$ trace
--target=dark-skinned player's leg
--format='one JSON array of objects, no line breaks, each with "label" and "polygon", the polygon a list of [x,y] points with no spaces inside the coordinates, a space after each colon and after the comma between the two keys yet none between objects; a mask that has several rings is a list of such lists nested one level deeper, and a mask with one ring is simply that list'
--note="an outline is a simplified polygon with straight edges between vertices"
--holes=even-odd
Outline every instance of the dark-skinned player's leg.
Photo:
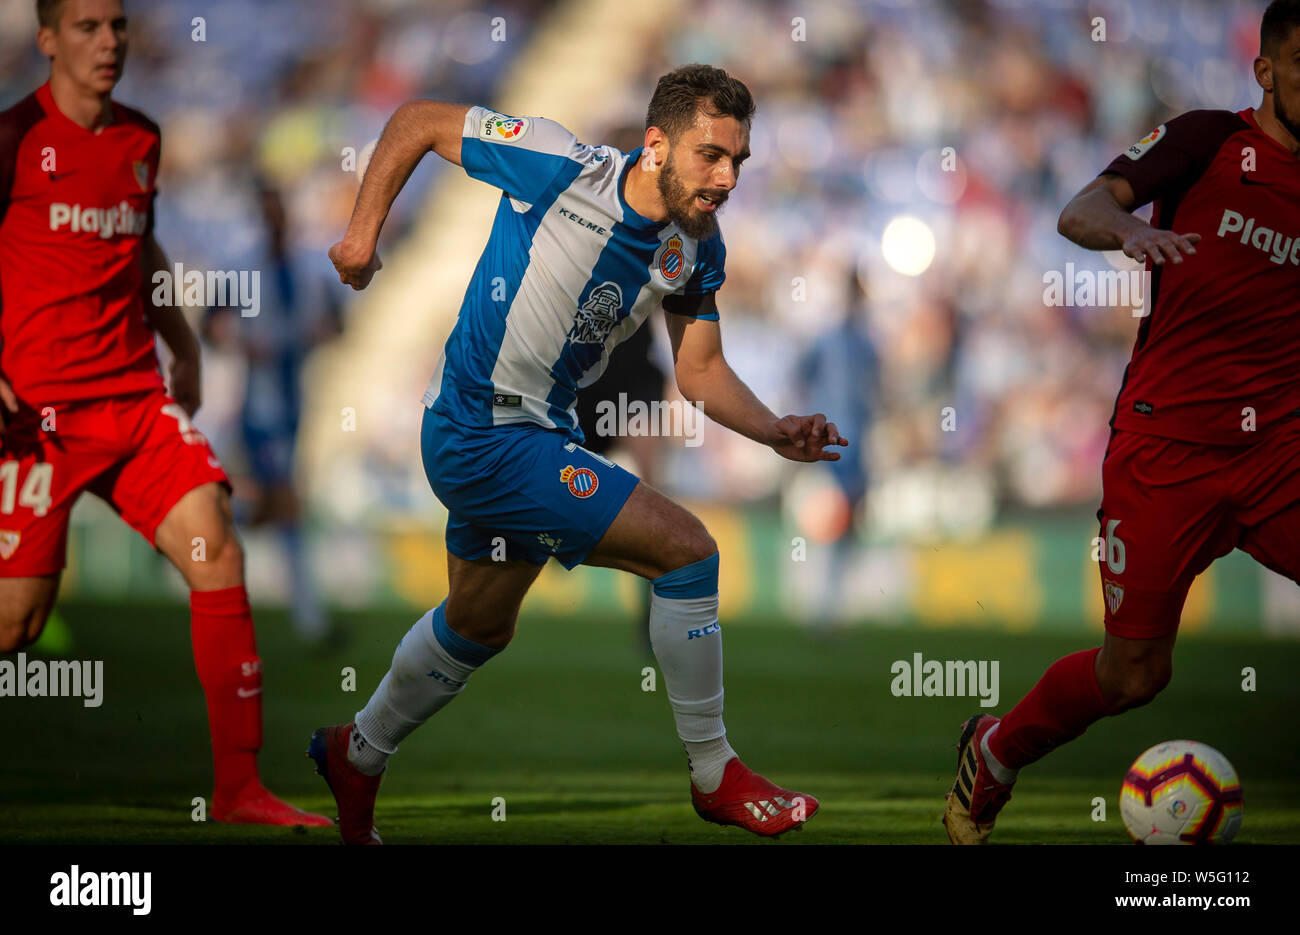
[{"label": "dark-skinned player's leg", "polygon": [[723,673],[718,584],[719,558],[716,544],[698,518],[642,481],[632,491],[612,524],[583,563],[618,569],[642,576],[653,584],[649,627],[651,644],[661,670],[679,736],[687,753],[694,808],[706,821],[741,827],[758,835],[773,836],[799,827],[818,810],[818,800],[777,786],[744,765],[727,742],[723,718]]},{"label": "dark-skinned player's leg", "polygon": [[1100,719],[1150,702],[1169,682],[1172,672],[1172,649],[1187,594],[1195,577],[1235,547],[1239,535],[1223,485],[1216,480],[1231,466],[1232,453],[1172,440],[1118,431],[1113,433],[1103,464],[1103,501],[1098,514],[1099,585],[1106,604],[1104,645],[1065,656],[1049,667],[1037,684],[1001,721],[989,714],[974,715],[963,725],[958,744],[958,769],[943,818],[951,842],[958,844],[986,844],[998,814],[1009,799],[1019,770],[1075,738]]},{"label": "dark-skinned player's leg", "polygon": [[27,577],[0,578],[0,654],[17,652],[37,641],[56,602],[61,571],[47,575]]}]

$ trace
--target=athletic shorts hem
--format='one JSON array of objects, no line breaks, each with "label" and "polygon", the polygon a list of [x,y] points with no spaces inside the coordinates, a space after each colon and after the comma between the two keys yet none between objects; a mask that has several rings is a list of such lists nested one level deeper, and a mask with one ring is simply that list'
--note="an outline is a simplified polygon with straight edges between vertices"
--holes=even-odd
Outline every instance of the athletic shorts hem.
[{"label": "athletic shorts hem", "polygon": [[192,484],[178,491],[172,491],[163,498],[158,521],[149,529],[138,528],[137,530],[155,551],[159,551],[156,542],[156,532],[176,505],[189,493],[209,483],[216,483],[225,489],[228,495],[233,494],[233,487],[222,471],[222,477],[192,477]]},{"label": "athletic shorts hem", "polygon": [[61,555],[58,561],[39,564],[33,567],[15,566],[6,561],[0,563],[0,579],[32,578],[45,577],[58,574],[65,570],[67,564],[65,555]]},{"label": "athletic shorts hem", "polygon": [[[463,561],[474,562],[489,557],[494,550],[493,546],[488,546],[478,549],[462,550],[453,546],[450,542],[445,542],[448,553]],[[525,553],[519,559],[540,567],[546,564],[550,556],[543,557],[541,561],[537,561],[535,555]]]},{"label": "athletic shorts hem", "polygon": [[634,478],[634,483],[629,487],[626,495],[617,501],[611,501],[617,504],[607,516],[603,516],[597,525],[599,533],[592,538],[591,545],[582,551],[579,556],[571,562],[556,558],[569,571],[584,563],[603,538],[626,504],[632,493],[640,483],[640,478]]}]

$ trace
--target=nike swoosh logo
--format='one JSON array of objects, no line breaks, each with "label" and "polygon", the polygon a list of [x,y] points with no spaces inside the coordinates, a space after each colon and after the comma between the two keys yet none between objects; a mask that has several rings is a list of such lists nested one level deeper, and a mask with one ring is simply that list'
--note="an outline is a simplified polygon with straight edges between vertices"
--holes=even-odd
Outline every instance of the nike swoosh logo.
[{"label": "nike swoosh logo", "polygon": [[49,180],[52,182],[62,180],[75,173],[76,170],[72,170],[67,172],[57,174],[53,172],[49,172]]},{"label": "nike swoosh logo", "polygon": [[263,690],[260,686],[251,690],[247,690],[241,687],[237,689],[238,696],[242,698],[249,698],[258,694]]},{"label": "nike swoosh logo", "polygon": [[1265,181],[1258,180],[1250,178],[1250,173],[1246,172],[1243,172],[1241,178],[1242,185],[1252,185],[1267,186],[1269,183]]}]

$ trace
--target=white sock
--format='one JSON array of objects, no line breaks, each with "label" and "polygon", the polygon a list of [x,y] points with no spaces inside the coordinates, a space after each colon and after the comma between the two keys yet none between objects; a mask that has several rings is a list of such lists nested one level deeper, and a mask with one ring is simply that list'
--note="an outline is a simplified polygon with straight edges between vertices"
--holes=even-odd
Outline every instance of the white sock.
[{"label": "white sock", "polygon": [[350,734],[347,754],[349,762],[365,775],[374,776],[384,771],[390,752],[382,751],[368,743],[362,733],[355,724]]},{"label": "white sock", "polygon": [[445,602],[421,617],[399,643],[390,668],[363,709],[356,714],[348,756],[350,762],[366,775],[375,775],[384,770],[388,756],[394,753],[402,740],[460,693],[472,673],[498,652],[454,633],[447,625],[444,613]]},{"label": "white sock", "polygon": [[712,793],[720,786],[727,762],[737,756],[724,736],[713,740],[700,742],[683,741],[683,745],[686,750],[692,781],[702,793]]},{"label": "white sock", "polygon": [[[722,715],[724,699],[721,632],[718,623],[718,595],[716,589],[717,555],[656,579],[652,593],[649,627],[652,648],[659,663],[679,736],[686,750],[692,781],[702,793],[715,792],[722,780],[725,763],[736,755],[726,740]],[[693,569],[711,563],[713,592],[707,596],[669,597],[660,592],[679,590],[678,581],[689,580]]]},{"label": "white sock", "polygon": [[987,766],[994,779],[1000,783],[1008,785],[1015,783],[1019,770],[1008,769],[993,755],[989,747],[989,740],[997,730],[1000,725],[995,725],[984,734],[980,741],[981,753]]}]

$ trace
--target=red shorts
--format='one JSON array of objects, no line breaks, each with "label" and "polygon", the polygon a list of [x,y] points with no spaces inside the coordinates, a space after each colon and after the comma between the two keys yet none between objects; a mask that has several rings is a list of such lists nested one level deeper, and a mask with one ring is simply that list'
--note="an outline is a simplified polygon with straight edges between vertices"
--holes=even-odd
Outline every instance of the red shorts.
[{"label": "red shorts", "polygon": [[6,417],[6,428],[0,436],[0,578],[48,575],[64,568],[69,517],[74,503],[85,489],[101,497],[153,545],[155,530],[182,495],[207,482],[230,483],[205,438],[192,426],[182,407],[160,390],[140,394],[72,403]]},{"label": "red shorts", "polygon": [[1270,427],[1249,447],[1210,446],[1117,430],[1113,431],[1103,465],[1103,499],[1098,515],[1102,540],[1100,567],[1107,632],[1123,638],[1156,638],[1175,633],[1192,580],[1218,558],[1238,547],[1272,570],[1300,583],[1300,419],[1293,418]]}]

